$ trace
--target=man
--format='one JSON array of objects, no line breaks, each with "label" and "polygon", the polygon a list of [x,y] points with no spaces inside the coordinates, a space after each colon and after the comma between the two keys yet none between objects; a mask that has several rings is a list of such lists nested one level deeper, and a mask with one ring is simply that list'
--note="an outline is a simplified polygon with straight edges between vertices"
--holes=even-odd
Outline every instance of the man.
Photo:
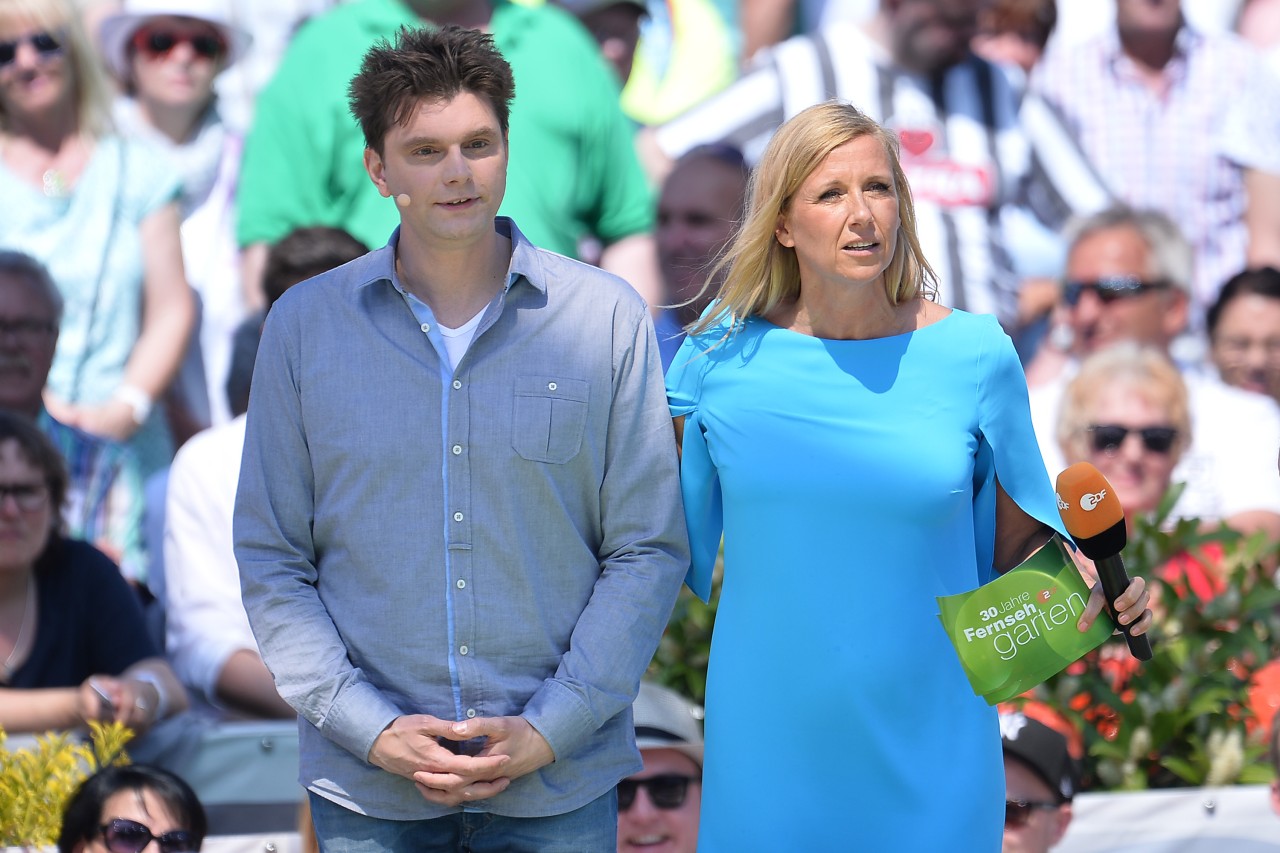
[{"label": "man", "polygon": [[1002,853],[1046,853],[1061,841],[1072,819],[1072,800],[1078,786],[1076,765],[1069,753],[1066,738],[1057,731],[1020,712],[1002,713],[1000,717],[1006,781],[1006,816]]},{"label": "man", "polygon": [[738,147],[753,164],[780,124],[806,107],[835,97],[850,102],[900,135],[903,167],[911,186],[924,253],[939,275],[942,302],[969,311],[995,314],[1011,327],[1042,309],[1037,304],[1019,305],[1019,283],[1004,238],[1005,218],[1027,217],[1054,228],[1071,212],[1088,212],[1106,205],[1109,196],[1065,132],[1039,101],[1020,106],[1014,89],[1001,71],[969,50],[982,0],[883,0],[880,15],[864,26],[846,20],[828,25],[812,34],[793,37],[761,53],[737,82],[693,109],[642,137],[642,148],[652,170],[662,173],[669,161],[697,144],[722,140]]},{"label": "man", "polygon": [[618,83],[591,37],[569,13],[557,7],[481,0],[358,0],[340,5],[302,26],[270,83],[260,93],[245,148],[237,200],[239,206],[238,239],[243,247],[246,294],[250,307],[262,306],[261,275],[267,247],[297,227],[324,225],[343,227],[369,247],[380,246],[396,222],[394,206],[384,205],[358,165],[363,147],[360,131],[347,113],[342,95],[365,50],[378,39],[394,35],[402,27],[456,24],[491,32],[520,79],[522,98],[512,111],[513,136],[517,140],[503,212],[517,218],[535,244],[574,257],[586,243],[598,244],[600,266],[624,277],[654,305],[659,301],[657,269],[652,237],[652,196],[635,153],[632,127],[620,111]]},{"label": "man", "polygon": [[649,682],[642,682],[633,707],[636,740],[644,763],[644,770],[618,783],[618,853],[636,853],[659,850],[663,853],[695,853],[697,847],[703,754],[701,727],[702,709],[668,688]]},{"label": "man", "polygon": [[[1058,410],[1065,386],[1082,358],[1117,341],[1129,340],[1170,351],[1171,344],[1187,325],[1191,250],[1172,221],[1160,213],[1116,207],[1072,223],[1066,233],[1069,246],[1057,326],[1027,369],[1033,421],[1048,471],[1054,475],[1066,466],[1055,435]],[[1191,408],[1192,441],[1173,472],[1173,481],[1188,484],[1173,512],[1174,517],[1224,522],[1244,533],[1264,530],[1272,541],[1280,540],[1280,480],[1275,461],[1280,441],[1280,409],[1267,397],[1231,388],[1204,372],[1183,368]]]},{"label": "man", "polygon": [[[166,615],[166,652],[179,678],[197,695],[230,715],[260,718],[294,718],[294,711],[278,696],[271,674],[263,663],[242,604],[233,547],[232,517],[245,435],[245,417],[258,338],[264,315],[248,319],[236,333],[227,385],[228,404],[234,419],[198,433],[179,449],[168,472],[163,527],[163,586]],[[338,228],[308,228],[295,231],[273,246],[267,262],[265,288],[270,306],[288,287],[362,256],[366,251],[356,239]]]},{"label": "man", "polygon": [[681,157],[663,183],[658,201],[656,233],[659,265],[664,285],[664,304],[675,306],[663,312],[656,322],[664,368],[669,365],[683,339],[683,328],[695,321],[717,292],[723,276],[719,275],[705,287],[709,275],[743,215],[749,171],[740,152],[727,144],[698,146]]},{"label": "man", "polygon": [[652,325],[644,302],[619,278],[532,246],[510,218],[496,217],[506,186],[512,73],[489,36],[471,28],[409,29],[370,50],[350,87],[351,105],[366,138],[365,168],[381,196],[395,199],[401,224],[385,248],[287,291],[268,315],[255,369],[235,518],[236,551],[249,621],[281,694],[300,714],[300,765],[319,838],[362,836],[367,842],[342,849],[611,850],[616,842],[615,784],[640,768],[628,709],[665,626],[688,562],[673,436]]},{"label": "man", "polygon": [[1057,109],[1116,197],[1133,207],[1159,210],[1180,224],[1194,248],[1195,262],[1191,279],[1191,323],[1197,330],[1223,281],[1245,267],[1280,263],[1280,86],[1250,45],[1230,34],[1204,35],[1185,21],[1179,0],[1116,0],[1114,27],[1085,42],[1050,50],[1032,76],[1030,86]]},{"label": "man", "polygon": [[56,421],[44,407],[42,396],[55,352],[64,299],[42,264],[28,255],[14,251],[0,251],[0,407],[28,416],[57,447],[67,464],[69,477],[67,500],[62,513],[69,535],[89,541],[118,563],[124,576],[138,584],[146,581],[146,562],[141,529],[143,504],[134,466],[128,465],[129,451],[117,442],[95,436]]}]

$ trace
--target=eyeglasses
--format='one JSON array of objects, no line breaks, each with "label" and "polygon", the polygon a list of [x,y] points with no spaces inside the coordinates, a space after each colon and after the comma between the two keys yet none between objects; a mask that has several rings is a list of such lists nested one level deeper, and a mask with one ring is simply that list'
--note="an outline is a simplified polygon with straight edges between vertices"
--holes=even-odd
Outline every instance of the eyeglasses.
[{"label": "eyeglasses", "polygon": [[102,834],[107,848],[113,853],[139,853],[154,840],[158,843],[162,853],[189,853],[195,849],[193,833],[185,830],[173,830],[158,836],[153,835],[147,826],[129,819],[116,818],[98,828]]},{"label": "eyeglasses", "polygon": [[1019,800],[1006,800],[1005,809],[1005,827],[1010,828],[1016,828],[1026,826],[1035,810],[1056,810],[1060,805],[1056,803]]},{"label": "eyeglasses", "polygon": [[702,781],[697,777],[673,774],[665,774],[642,779],[623,779],[617,784],[618,806],[619,811],[627,811],[634,803],[638,789],[644,787],[652,805],[659,809],[668,810],[678,809],[684,804],[690,783]]},{"label": "eyeglasses", "polygon": [[1093,450],[1114,456],[1131,431],[1140,435],[1144,448],[1150,452],[1164,454],[1169,453],[1179,431],[1173,427],[1156,426],[1134,429],[1120,425],[1106,425],[1094,424],[1087,428],[1092,437]]},{"label": "eyeglasses", "polygon": [[8,41],[0,41],[0,68],[7,66],[16,60],[18,48],[24,43],[30,44],[35,50],[41,59],[50,58],[63,52],[64,46],[58,35],[46,31],[29,34],[17,39]]},{"label": "eyeglasses", "polygon": [[196,55],[204,59],[216,60],[227,52],[227,44],[224,38],[216,32],[206,31],[186,31],[174,29],[142,27],[132,37],[133,49],[153,59],[166,57],[181,43],[189,44]]},{"label": "eyeglasses", "polygon": [[1171,283],[1165,280],[1145,281],[1133,276],[1112,276],[1089,282],[1079,281],[1068,281],[1063,284],[1062,295],[1065,303],[1073,307],[1078,304],[1084,291],[1091,290],[1103,304],[1108,304],[1118,300],[1132,298],[1147,292],[1171,288]]},{"label": "eyeglasses", "polygon": [[56,331],[56,324],[52,321],[33,318],[21,318],[12,320],[0,318],[0,338],[9,334],[25,342],[42,340]]},{"label": "eyeglasses", "polygon": [[2,507],[6,498],[12,497],[20,510],[30,512],[42,509],[45,505],[49,496],[47,488],[44,484],[14,484],[12,485],[0,485],[0,507]]}]

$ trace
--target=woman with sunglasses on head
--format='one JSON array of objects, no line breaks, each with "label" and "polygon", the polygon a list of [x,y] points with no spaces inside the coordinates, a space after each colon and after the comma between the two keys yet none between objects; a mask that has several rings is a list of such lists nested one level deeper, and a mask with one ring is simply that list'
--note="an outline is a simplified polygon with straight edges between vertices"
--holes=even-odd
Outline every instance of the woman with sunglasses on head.
[{"label": "woman with sunglasses on head", "polygon": [[242,57],[252,41],[249,33],[228,19],[220,0],[125,0],[120,10],[103,18],[98,38],[103,58],[122,91],[112,110],[119,130],[127,137],[139,139],[166,152],[177,165],[183,189],[179,198],[182,246],[188,280],[201,300],[197,327],[170,400],[187,416],[182,425],[170,419],[179,440],[196,428],[229,420],[230,413],[223,390],[229,366],[232,334],[245,315],[238,274],[239,264],[234,236],[235,196],[242,140],[223,122],[213,84],[220,74]]},{"label": "woman with sunglasses on head", "polygon": [[168,463],[173,445],[160,407],[153,407],[175,375],[192,327],[195,304],[184,274],[179,238],[178,177],[169,162],[156,150],[123,139],[112,132],[103,74],[80,29],[76,10],[68,0],[0,0],[0,199],[0,246],[26,251],[46,265],[64,296],[66,309],[46,393],[46,406],[56,419],[98,435],[129,442],[135,453],[137,473],[144,476]]},{"label": "woman with sunglasses on head", "polygon": [[59,853],[142,853],[145,849],[162,853],[193,853],[200,850],[207,831],[206,814],[194,791],[179,777],[160,768],[139,764],[104,768],[84,781],[66,806],[57,845]]},{"label": "woman with sunglasses on head", "polygon": [[0,409],[0,728],[10,734],[79,729],[92,720],[121,722],[140,735],[188,706],[185,693],[148,634],[138,598],[109,559],[85,542],[63,537],[58,509],[66,498],[67,478],[61,457],[50,441],[26,418]]}]

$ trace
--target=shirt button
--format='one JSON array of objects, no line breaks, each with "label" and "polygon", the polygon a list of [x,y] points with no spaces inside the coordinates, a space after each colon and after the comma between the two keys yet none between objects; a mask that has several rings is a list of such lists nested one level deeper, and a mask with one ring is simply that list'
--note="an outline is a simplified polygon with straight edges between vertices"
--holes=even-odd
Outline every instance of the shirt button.
[{"label": "shirt button", "polygon": [[476,710],[472,708],[468,708],[465,713],[468,718],[474,718],[477,714]]},{"label": "shirt button", "polygon": [[462,453],[462,449],[461,445],[454,445],[452,448],[452,453],[455,455],[459,455]]},{"label": "shirt button", "polygon": [[452,383],[453,389],[458,390],[462,388],[462,381],[455,379]]},{"label": "shirt button", "polygon": [[431,328],[429,323],[424,323],[419,327],[423,333],[429,333]]},{"label": "shirt button", "polygon": [[459,649],[460,654],[464,656],[468,654],[468,646],[462,645]]},{"label": "shirt button", "polygon": [[464,517],[463,513],[459,512],[454,512],[453,518],[455,522],[459,522],[463,521]]},{"label": "shirt button", "polygon": [[558,386],[556,382],[549,382],[547,388],[551,391],[556,391]]},{"label": "shirt button", "polygon": [[466,585],[466,581],[463,579],[457,579],[456,585],[458,589],[465,589]]}]

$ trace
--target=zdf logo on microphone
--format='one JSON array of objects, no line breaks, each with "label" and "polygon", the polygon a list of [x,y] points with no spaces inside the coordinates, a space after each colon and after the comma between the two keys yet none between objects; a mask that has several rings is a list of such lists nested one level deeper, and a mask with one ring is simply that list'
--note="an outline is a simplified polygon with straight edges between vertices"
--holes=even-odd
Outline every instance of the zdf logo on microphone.
[{"label": "zdf logo on microphone", "polygon": [[1095,493],[1086,493],[1081,496],[1080,501],[1081,509],[1087,512],[1093,510],[1107,496],[1107,489],[1103,489]]}]

